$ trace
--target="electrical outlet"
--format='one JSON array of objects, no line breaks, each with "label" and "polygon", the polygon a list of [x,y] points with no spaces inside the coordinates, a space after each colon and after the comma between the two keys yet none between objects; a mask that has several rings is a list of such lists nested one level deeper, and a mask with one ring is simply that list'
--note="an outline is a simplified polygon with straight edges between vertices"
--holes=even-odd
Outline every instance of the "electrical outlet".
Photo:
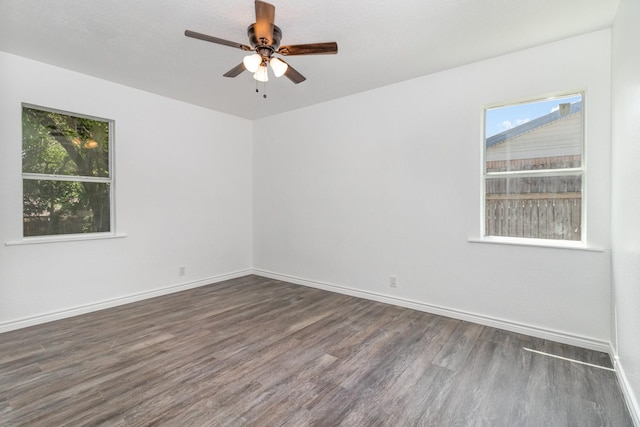
[{"label": "electrical outlet", "polygon": [[186,272],[186,266],[179,266],[178,272],[179,276],[185,276]]},{"label": "electrical outlet", "polygon": [[389,278],[389,283],[390,287],[397,287],[397,277],[393,275],[392,274]]}]

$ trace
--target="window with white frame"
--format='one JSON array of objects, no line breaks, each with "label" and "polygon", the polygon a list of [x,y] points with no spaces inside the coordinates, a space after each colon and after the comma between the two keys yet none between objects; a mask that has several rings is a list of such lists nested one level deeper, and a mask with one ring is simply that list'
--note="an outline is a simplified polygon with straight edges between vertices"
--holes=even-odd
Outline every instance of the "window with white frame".
[{"label": "window with white frame", "polygon": [[107,233],[112,231],[113,216],[112,211],[112,133],[113,121],[53,110],[23,104],[22,118],[23,236],[28,237],[77,234],[84,233]]},{"label": "window with white frame", "polygon": [[584,138],[584,97],[582,92],[563,96],[485,109],[484,172],[484,236],[494,236],[572,241],[582,241],[584,232],[583,209]]}]

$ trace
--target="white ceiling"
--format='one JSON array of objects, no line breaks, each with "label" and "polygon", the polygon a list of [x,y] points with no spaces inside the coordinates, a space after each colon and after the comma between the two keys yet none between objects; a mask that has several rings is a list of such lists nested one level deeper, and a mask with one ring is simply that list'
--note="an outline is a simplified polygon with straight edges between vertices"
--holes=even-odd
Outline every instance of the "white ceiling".
[{"label": "white ceiling", "polygon": [[241,50],[184,37],[184,30],[188,29],[247,44],[246,27],[255,21],[254,5],[252,0],[13,0],[0,0],[0,50],[249,119],[260,118],[367,90],[560,39],[608,27],[612,24],[619,0],[380,0],[358,1],[332,0],[271,0],[276,7],[275,23],[283,30],[282,45],[336,41],[340,47],[337,55],[287,57],[287,61],[308,79],[296,86],[285,77],[277,79],[272,76],[266,87],[268,98],[255,93],[256,83],[247,71],[232,80],[221,75],[240,62],[245,54]]}]

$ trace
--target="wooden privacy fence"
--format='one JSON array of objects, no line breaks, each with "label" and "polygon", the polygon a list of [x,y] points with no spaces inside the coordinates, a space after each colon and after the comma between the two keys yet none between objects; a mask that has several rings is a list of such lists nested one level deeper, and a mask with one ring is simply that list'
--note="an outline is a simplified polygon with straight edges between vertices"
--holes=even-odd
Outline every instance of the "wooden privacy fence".
[{"label": "wooden privacy fence", "polygon": [[485,227],[487,236],[502,236],[568,240],[581,240],[581,220],[582,204],[581,193],[577,192],[553,194],[545,193],[514,195],[510,194],[495,194],[486,196]]},{"label": "wooden privacy fence", "polygon": [[[486,160],[486,172],[492,172],[517,171],[551,169],[577,168],[581,166],[582,156],[579,154],[575,155],[530,158],[522,159],[496,160]],[[492,154],[489,150],[488,155]]]},{"label": "wooden privacy fence", "polygon": [[485,180],[485,235],[490,236],[500,236],[568,240],[581,240],[582,199],[582,177],[578,174],[553,176],[532,176],[490,177]]}]

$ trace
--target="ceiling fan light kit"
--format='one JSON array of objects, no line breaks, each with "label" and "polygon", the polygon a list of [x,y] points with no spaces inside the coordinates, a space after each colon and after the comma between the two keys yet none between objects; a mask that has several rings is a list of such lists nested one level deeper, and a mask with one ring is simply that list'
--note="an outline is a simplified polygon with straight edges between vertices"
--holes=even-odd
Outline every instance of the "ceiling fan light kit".
[{"label": "ceiling fan light kit", "polygon": [[306,78],[282,59],[278,58],[274,54],[285,56],[331,54],[337,54],[338,47],[336,42],[331,42],[280,46],[282,31],[274,24],[275,16],[275,6],[259,0],[255,1],[256,22],[249,26],[247,30],[250,46],[188,30],[185,31],[185,36],[240,49],[246,52],[255,52],[244,57],[242,62],[227,72],[222,76],[234,78],[246,70],[252,73],[255,80],[262,82],[268,81],[268,63],[277,77],[286,76],[295,84],[303,82]]},{"label": "ceiling fan light kit", "polygon": [[260,82],[266,82],[269,80],[268,76],[268,72],[266,64],[264,65],[260,65],[257,70],[254,74],[254,79]]},{"label": "ceiling fan light kit", "polygon": [[280,77],[285,74],[288,68],[288,64],[281,60],[275,57],[272,57],[269,62],[270,65],[276,77]]},{"label": "ceiling fan light kit", "polygon": [[247,70],[248,71],[253,73],[257,72],[262,62],[262,57],[260,54],[256,53],[255,54],[249,55],[244,57],[243,62],[244,65]]}]

